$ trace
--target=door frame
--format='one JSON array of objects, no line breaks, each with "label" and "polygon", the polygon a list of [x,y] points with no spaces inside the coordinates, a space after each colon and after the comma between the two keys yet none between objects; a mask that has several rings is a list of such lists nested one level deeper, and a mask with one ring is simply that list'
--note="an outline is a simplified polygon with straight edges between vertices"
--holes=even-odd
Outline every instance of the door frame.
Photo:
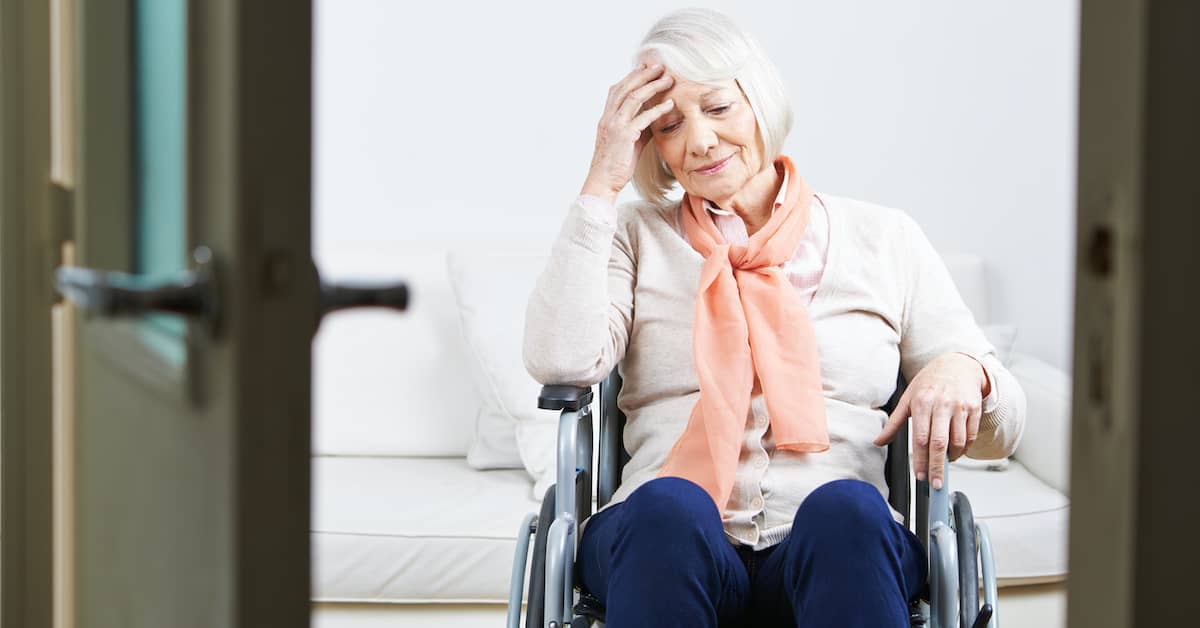
[{"label": "door frame", "polygon": [[0,0],[0,231],[0,500],[0,626],[50,626],[52,609],[52,559],[51,320],[50,309],[56,298],[50,282],[51,270],[57,263],[56,223],[49,185],[51,120],[50,115],[49,3]]},{"label": "door frame", "polygon": [[1194,315],[1198,308],[1195,279],[1200,270],[1194,148],[1200,141],[1200,85],[1195,79],[1195,59],[1200,58],[1200,44],[1193,31],[1200,18],[1200,6],[1193,2],[1109,1],[1082,0],[1080,66],[1073,415],[1068,603],[1068,625],[1092,628],[1186,625],[1200,615],[1200,598],[1194,594],[1194,567],[1200,558],[1194,530],[1200,511],[1195,498],[1195,444],[1200,438],[1193,397],[1200,338]]},{"label": "door frame", "polygon": [[[311,447],[311,342],[319,320],[319,310],[295,311],[294,302],[319,304],[319,281],[311,250],[313,2],[282,0],[192,0],[189,18],[191,80],[205,82],[206,90],[191,85],[189,139],[197,168],[229,178],[230,197],[213,197],[213,189],[198,185],[188,194],[192,211],[222,218],[190,224],[192,243],[230,242],[225,250],[214,248],[218,278],[235,268],[246,280],[222,294],[221,337],[237,337],[235,408],[237,444],[234,479],[237,483],[235,532],[238,563],[235,626],[306,626],[310,623]],[[232,138],[233,146],[215,145],[223,138]],[[302,395],[291,387],[302,381]]]}]

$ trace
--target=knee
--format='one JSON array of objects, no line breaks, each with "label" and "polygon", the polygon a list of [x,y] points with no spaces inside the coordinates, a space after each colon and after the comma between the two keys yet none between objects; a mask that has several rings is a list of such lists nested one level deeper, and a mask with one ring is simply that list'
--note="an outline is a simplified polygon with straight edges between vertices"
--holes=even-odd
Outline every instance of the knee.
[{"label": "knee", "polygon": [[796,514],[793,526],[793,538],[817,538],[824,536],[836,538],[851,544],[858,544],[887,532],[892,524],[892,518],[877,489],[869,483],[857,480],[838,480],[821,485],[802,502]]},{"label": "knee", "polygon": [[623,572],[622,577],[643,582],[648,579],[665,581],[654,587],[689,586],[699,582],[704,590],[717,591],[728,564],[721,560],[720,548],[729,544],[725,539],[720,515],[708,494],[696,484],[679,478],[667,477],[653,480],[639,487],[622,504],[622,522],[613,546],[614,572]]},{"label": "knee", "polygon": [[637,488],[625,501],[626,518],[631,528],[640,533],[672,535],[694,533],[703,534],[706,527],[721,526],[720,515],[708,494],[695,483],[680,478],[665,477],[655,479]]}]

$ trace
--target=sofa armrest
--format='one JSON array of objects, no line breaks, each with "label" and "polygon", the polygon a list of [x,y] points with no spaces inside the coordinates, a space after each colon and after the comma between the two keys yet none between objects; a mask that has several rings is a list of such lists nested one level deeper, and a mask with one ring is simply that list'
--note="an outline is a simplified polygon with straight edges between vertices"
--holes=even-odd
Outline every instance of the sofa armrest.
[{"label": "sofa armrest", "polygon": [[1068,373],[1031,355],[1014,352],[1008,368],[1018,381],[1027,396],[1027,416],[1021,441],[1014,455],[1031,473],[1050,486],[1069,497],[1069,482],[1071,427],[1071,381]]}]

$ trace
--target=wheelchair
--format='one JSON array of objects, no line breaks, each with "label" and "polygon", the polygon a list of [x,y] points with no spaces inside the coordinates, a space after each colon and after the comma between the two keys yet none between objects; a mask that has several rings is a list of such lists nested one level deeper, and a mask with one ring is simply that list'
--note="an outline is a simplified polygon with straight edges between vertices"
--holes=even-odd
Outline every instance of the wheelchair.
[{"label": "wheelchair", "polygon": [[[538,513],[527,514],[519,527],[511,578],[507,628],[519,628],[527,562],[529,573],[525,627],[586,628],[604,620],[604,608],[596,598],[573,586],[574,558],[580,524],[592,513],[592,390],[588,387],[549,385],[543,387],[538,400],[538,408],[561,411],[558,430],[556,483],[547,490]],[[997,587],[991,543],[986,524],[974,520],[968,497],[960,492],[951,493],[948,463],[941,488],[934,491],[927,481],[916,481],[915,533],[927,549],[929,561],[927,596],[913,602],[909,609],[911,626],[934,628],[998,628]],[[622,379],[615,368],[600,385],[600,421],[596,502],[601,508],[610,501],[620,481],[621,470],[628,458],[621,441],[625,417],[615,404]],[[911,502],[909,446],[909,428],[907,423],[888,447],[885,472],[891,506],[904,515],[904,525],[912,527],[909,516]],[[889,412],[897,405],[905,383],[899,377],[895,391],[885,410]]]}]

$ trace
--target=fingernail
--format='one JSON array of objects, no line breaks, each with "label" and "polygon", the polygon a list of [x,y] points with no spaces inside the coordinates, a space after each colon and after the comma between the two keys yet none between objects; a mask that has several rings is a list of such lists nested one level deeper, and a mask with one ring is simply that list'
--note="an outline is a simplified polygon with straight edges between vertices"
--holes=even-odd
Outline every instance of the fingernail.
[{"label": "fingernail", "polygon": [[932,486],[937,490],[941,490],[942,486],[942,480],[940,479],[934,479],[932,483]]},{"label": "fingernail", "polygon": [[926,475],[924,472],[916,472],[916,477],[918,481],[925,481]]}]

